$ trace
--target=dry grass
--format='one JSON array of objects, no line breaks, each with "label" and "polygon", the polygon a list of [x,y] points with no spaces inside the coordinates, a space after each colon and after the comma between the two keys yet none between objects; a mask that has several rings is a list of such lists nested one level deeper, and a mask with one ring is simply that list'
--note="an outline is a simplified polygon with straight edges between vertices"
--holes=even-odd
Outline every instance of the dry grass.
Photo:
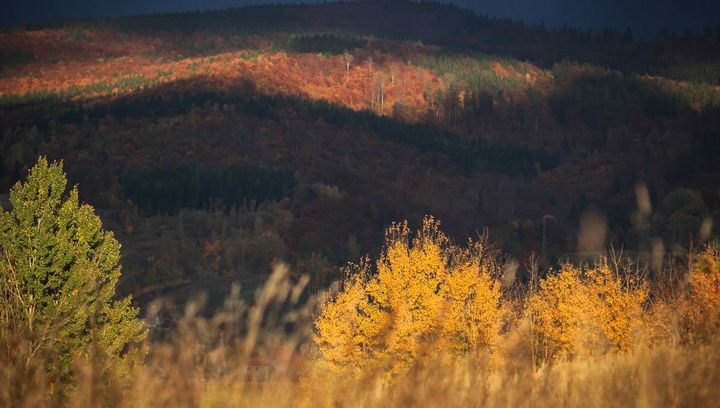
[{"label": "dry grass", "polygon": [[[412,369],[388,381],[386,373],[369,369],[359,375],[339,375],[325,365],[318,350],[312,343],[313,321],[319,312],[317,299],[302,296],[308,279],[293,283],[285,267],[279,265],[252,307],[243,303],[236,287],[221,311],[209,319],[197,316],[202,299],[192,303],[180,312],[159,303],[150,308],[149,315],[170,316],[178,323],[173,330],[147,343],[145,362],[125,367],[114,366],[91,346],[76,357],[73,380],[65,381],[44,376],[44,368],[52,359],[52,352],[32,354],[22,333],[14,333],[5,326],[2,331],[0,362],[0,406],[36,407],[47,406],[206,407],[239,406],[281,407],[289,406],[330,407],[438,406],[445,408],[475,406],[523,406],[532,407],[581,406],[585,407],[614,406],[716,406],[720,394],[720,342],[716,333],[708,333],[707,325],[703,326],[704,341],[683,341],[681,326],[664,328],[678,336],[665,336],[661,341],[638,342],[625,351],[610,347],[598,352],[542,361],[533,361],[533,320],[525,314],[508,322],[493,352],[481,349],[464,357],[420,362]],[[248,372],[258,365],[258,360],[272,361],[273,369],[266,378]],[[679,319],[655,319],[653,324],[670,325],[682,318],[684,311],[666,307],[662,313],[676,313]],[[701,264],[705,273],[710,260],[705,259]],[[716,256],[707,251],[704,256]]]}]

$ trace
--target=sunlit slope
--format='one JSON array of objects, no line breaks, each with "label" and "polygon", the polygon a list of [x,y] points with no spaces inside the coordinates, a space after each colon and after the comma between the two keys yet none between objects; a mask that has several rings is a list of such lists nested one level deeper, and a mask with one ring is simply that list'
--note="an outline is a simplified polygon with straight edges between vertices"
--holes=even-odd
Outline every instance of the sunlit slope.
[{"label": "sunlit slope", "polygon": [[[649,187],[657,216],[649,220],[654,233],[686,239],[685,227],[665,228],[666,221],[689,218],[691,227],[716,214],[720,201],[716,188],[720,95],[714,37],[687,37],[638,42],[614,32],[592,35],[571,29],[553,30],[475,15],[453,7],[430,4],[347,3],[306,6],[255,7],[215,12],[130,17],[122,19],[64,22],[0,32],[0,120],[3,126],[1,184],[11,186],[40,153],[65,160],[71,177],[96,204],[118,211],[132,212],[132,201],[122,182],[123,174],[151,167],[165,168],[180,165],[262,167],[292,172],[298,181],[281,210],[291,212],[293,222],[278,235],[293,253],[321,253],[336,262],[346,261],[355,243],[365,250],[377,248],[384,225],[401,218],[419,221],[428,212],[443,218],[452,236],[471,236],[486,227],[513,252],[548,249],[547,257],[576,251],[578,222],[589,208],[604,214],[612,242],[638,248],[645,241],[634,217],[637,184]],[[142,221],[123,216],[121,229],[132,230]],[[680,195],[698,205],[675,206],[673,197]]]},{"label": "sunlit slope", "polygon": [[[459,88],[461,100],[470,92],[508,92],[508,99],[523,99],[528,88],[546,92],[564,85],[553,81],[552,71],[541,69],[531,63],[521,63],[517,60],[455,50],[451,55],[444,48],[416,43],[398,42],[332,32],[303,34],[277,33],[270,35],[240,35],[233,32],[195,31],[189,34],[171,31],[129,31],[111,30],[81,23],[71,23],[62,29],[16,30],[0,34],[3,66],[0,88],[1,101],[6,105],[52,98],[88,99],[93,97],[118,95],[182,79],[212,78],[217,86],[227,88],[240,78],[254,80],[262,92],[297,94],[341,104],[356,109],[373,109],[382,114],[392,113],[393,106],[411,106],[415,112],[427,112],[438,93],[446,93],[449,87]],[[642,76],[643,80],[663,84],[668,92],[684,95],[697,109],[709,103],[717,103],[717,87],[689,84],[656,76]],[[576,65],[577,74],[597,69],[591,66]]]}]

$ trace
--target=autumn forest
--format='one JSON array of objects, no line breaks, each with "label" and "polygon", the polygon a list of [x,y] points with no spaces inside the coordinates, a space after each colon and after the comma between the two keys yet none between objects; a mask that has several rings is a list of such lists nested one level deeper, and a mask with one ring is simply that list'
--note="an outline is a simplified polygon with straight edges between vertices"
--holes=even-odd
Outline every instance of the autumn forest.
[{"label": "autumn forest", "polygon": [[52,22],[0,30],[0,303],[0,406],[712,406],[720,379],[720,160],[720,26],[701,27],[695,32],[636,38],[630,28],[622,32],[537,25],[482,15],[449,4],[369,0],[302,5],[264,5],[222,10]]}]

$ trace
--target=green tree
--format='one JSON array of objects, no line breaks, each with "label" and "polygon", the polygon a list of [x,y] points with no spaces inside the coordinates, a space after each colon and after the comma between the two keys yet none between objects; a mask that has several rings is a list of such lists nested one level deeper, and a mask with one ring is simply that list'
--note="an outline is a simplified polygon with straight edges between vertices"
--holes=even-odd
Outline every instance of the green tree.
[{"label": "green tree", "polygon": [[146,334],[143,323],[136,318],[138,310],[130,306],[130,298],[115,300],[115,288],[121,273],[120,260],[120,246],[111,232],[104,231],[100,220],[90,205],[80,203],[76,186],[67,194],[67,181],[61,163],[50,163],[42,156],[36,165],[31,169],[25,182],[18,182],[10,191],[11,211],[0,210],[0,322],[3,336],[22,334],[31,344],[31,356],[53,354],[52,362],[48,362],[48,372],[62,377],[70,372],[72,358],[90,345],[111,360],[125,358],[128,345],[140,342]]}]

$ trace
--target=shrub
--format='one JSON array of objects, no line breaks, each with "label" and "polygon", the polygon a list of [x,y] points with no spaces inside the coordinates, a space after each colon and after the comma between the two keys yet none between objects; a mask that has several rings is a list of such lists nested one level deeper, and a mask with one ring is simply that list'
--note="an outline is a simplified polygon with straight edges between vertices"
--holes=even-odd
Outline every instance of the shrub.
[{"label": "shrub", "polygon": [[385,250],[375,264],[376,273],[372,273],[370,262],[366,260],[347,269],[342,291],[326,302],[315,324],[317,332],[315,340],[319,347],[322,362],[335,369],[359,369],[371,367],[385,368],[392,375],[435,358],[461,356],[479,349],[491,349],[497,341],[504,311],[504,303],[501,297],[500,284],[496,279],[500,266],[495,252],[483,241],[470,243],[465,247],[455,246],[439,229],[439,222],[429,216],[424,220],[422,228],[412,240],[406,223],[394,224],[387,230]]},{"label": "shrub", "polygon": [[720,331],[720,253],[716,247],[708,245],[693,263],[688,279],[688,289],[681,303],[681,328],[685,341],[692,344],[708,341]]},{"label": "shrub", "polygon": [[545,360],[604,352],[608,348],[621,351],[625,351],[629,349],[642,327],[644,306],[648,296],[647,285],[639,277],[627,274],[609,264],[607,258],[603,258],[593,267],[578,267],[567,264],[556,274],[549,275],[540,282],[540,290],[529,297],[528,306],[540,360]]}]

